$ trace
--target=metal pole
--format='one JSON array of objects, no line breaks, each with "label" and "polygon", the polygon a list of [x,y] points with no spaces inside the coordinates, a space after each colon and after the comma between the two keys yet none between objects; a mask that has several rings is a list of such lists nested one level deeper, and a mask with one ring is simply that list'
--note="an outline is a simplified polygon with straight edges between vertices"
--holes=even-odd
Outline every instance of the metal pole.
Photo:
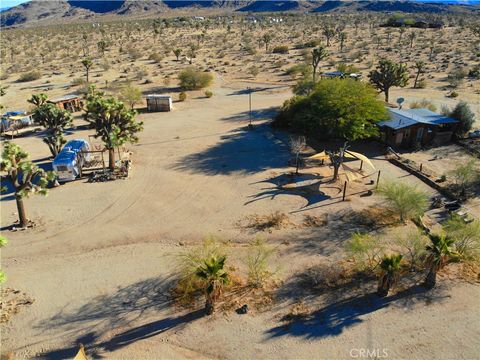
[{"label": "metal pole", "polygon": [[247,87],[248,92],[249,96],[249,127],[253,126],[252,125],[252,120],[251,103],[251,94],[252,92],[250,87]]},{"label": "metal pole", "polygon": [[422,172],[423,167],[423,163],[421,163],[420,166],[420,172]]},{"label": "metal pole", "polygon": [[361,160],[360,169],[359,170],[361,171],[363,167],[363,160]]},{"label": "metal pole", "polygon": [[378,187],[380,177],[381,171],[379,170],[378,172],[376,186],[375,188],[377,189]]},{"label": "metal pole", "polygon": [[346,191],[347,185],[347,181],[344,182],[343,196],[342,201],[345,201]]}]

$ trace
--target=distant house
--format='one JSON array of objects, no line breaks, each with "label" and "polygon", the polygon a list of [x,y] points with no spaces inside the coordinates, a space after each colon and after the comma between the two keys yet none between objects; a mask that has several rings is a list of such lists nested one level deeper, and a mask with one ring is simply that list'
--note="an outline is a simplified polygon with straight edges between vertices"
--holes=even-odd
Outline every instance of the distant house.
[{"label": "distant house", "polygon": [[431,111],[427,109],[410,109],[406,110],[392,109],[388,109],[392,120],[384,121],[377,124],[380,128],[382,141],[392,146],[408,148],[417,145],[423,146],[426,145],[441,145],[450,142],[458,124],[457,120]]},{"label": "distant house", "polygon": [[76,95],[67,95],[62,97],[49,100],[47,101],[50,103],[55,104],[58,108],[72,112],[74,112],[82,110],[83,103],[80,97]]}]

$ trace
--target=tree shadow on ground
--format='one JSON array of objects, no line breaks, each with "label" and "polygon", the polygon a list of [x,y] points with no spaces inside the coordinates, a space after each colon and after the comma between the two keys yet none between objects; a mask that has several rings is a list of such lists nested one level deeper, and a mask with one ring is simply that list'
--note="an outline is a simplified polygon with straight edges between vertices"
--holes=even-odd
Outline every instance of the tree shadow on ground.
[{"label": "tree shadow on ground", "polygon": [[267,91],[274,90],[278,89],[285,88],[285,86],[272,86],[270,87],[258,87],[247,89],[247,88],[235,91],[229,94],[226,95],[229,96],[235,96],[248,95],[249,93],[253,93]]},{"label": "tree shadow on ground", "polygon": [[408,310],[422,302],[426,305],[451,297],[444,294],[444,289],[427,290],[423,287],[419,285],[414,285],[385,298],[380,298],[373,292],[351,296],[338,300],[341,295],[338,290],[334,294],[337,296],[331,296],[331,299],[337,299],[327,303],[327,305],[319,309],[292,321],[270,329],[266,331],[267,339],[275,338],[285,336],[290,336],[301,337],[307,339],[317,339],[338,336],[346,329],[361,323],[366,320],[363,317],[383,309],[394,306]]},{"label": "tree shadow on ground", "polygon": [[289,151],[283,143],[274,137],[269,128],[268,124],[262,124],[251,130],[243,128],[239,128],[226,135],[222,136],[220,142],[203,151],[188,155],[173,165],[172,169],[192,173],[200,173],[211,176],[216,175],[227,175],[235,173],[248,174],[256,173],[269,169],[283,167],[287,165],[290,157]]},{"label": "tree shadow on ground", "polygon": [[329,199],[332,197],[319,189],[324,187],[323,186],[322,176],[314,174],[301,174],[297,175],[290,173],[285,173],[280,175],[269,178],[255,184],[264,183],[270,183],[274,185],[273,187],[263,188],[256,194],[248,196],[250,200],[246,201],[244,205],[247,205],[257,201],[268,199],[273,200],[279,195],[298,196],[304,198],[307,203],[300,208],[303,209]]},{"label": "tree shadow on ground", "polygon": [[255,121],[269,119],[273,119],[278,112],[279,108],[277,105],[272,107],[263,109],[256,109],[251,111],[247,110],[227,117],[222,118],[222,120],[227,121],[248,121],[251,115],[252,121]]},{"label": "tree shadow on ground", "polygon": [[[120,329],[127,328],[134,322],[165,310],[171,305],[171,299],[169,291],[178,278],[171,276],[169,277],[155,277],[121,288],[111,294],[97,296],[85,304],[74,310],[63,310],[51,318],[40,323],[37,327],[43,331],[50,329],[60,329],[64,335],[70,334],[77,339],[71,343],[71,347],[63,349],[56,349],[44,354],[41,358],[53,359],[64,358],[78,350],[78,344],[82,343],[88,348],[97,350],[107,348],[112,349],[126,345],[137,340],[137,337],[148,337],[150,332],[159,333],[194,319],[194,316],[167,317],[147,325],[134,328],[107,340],[102,339],[102,335],[113,329]],[[78,336],[79,331],[83,333]]]}]

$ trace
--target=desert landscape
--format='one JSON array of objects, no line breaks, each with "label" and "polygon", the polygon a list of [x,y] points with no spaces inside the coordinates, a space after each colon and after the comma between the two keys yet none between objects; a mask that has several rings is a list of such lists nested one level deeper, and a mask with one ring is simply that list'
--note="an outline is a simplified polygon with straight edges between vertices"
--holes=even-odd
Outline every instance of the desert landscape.
[{"label": "desert landscape", "polygon": [[[479,140],[474,134],[480,127],[480,48],[478,6],[453,7],[434,13],[418,12],[335,10],[313,13],[311,5],[269,13],[257,12],[257,2],[242,3],[249,11],[239,11],[239,5],[167,8],[168,2],[138,2],[123,16],[117,12],[96,13],[67,2],[47,5],[32,1],[29,8],[3,11],[0,44],[2,113],[24,110],[35,121],[27,126],[3,128],[2,141],[1,249],[2,291],[0,310],[2,359],[73,359],[82,347],[88,359],[349,359],[353,358],[420,359],[477,359],[480,330],[480,215]],[[346,112],[355,113],[368,101],[371,116],[388,122],[387,108],[428,109],[450,119],[461,102],[469,111],[471,127],[440,146],[388,147],[377,130],[367,135],[368,121],[341,136],[283,126],[290,99],[311,100],[325,86],[327,92],[344,91],[359,106],[349,106]],[[54,165],[61,149],[73,139],[85,139],[94,158],[101,154],[102,169],[81,170],[74,181],[61,181]],[[388,105],[372,79],[383,58],[390,60],[408,81],[390,88]],[[402,20],[428,18],[428,24],[441,23],[440,28],[382,26],[392,19]],[[50,101],[70,94],[82,100],[80,111],[60,110]],[[165,112],[149,111],[150,95],[170,97],[172,108]],[[50,6],[48,16],[33,18],[32,6]],[[27,21],[6,25],[18,11]],[[25,205],[25,225],[19,213],[18,198]],[[361,74],[361,80],[348,79],[350,74]]]}]

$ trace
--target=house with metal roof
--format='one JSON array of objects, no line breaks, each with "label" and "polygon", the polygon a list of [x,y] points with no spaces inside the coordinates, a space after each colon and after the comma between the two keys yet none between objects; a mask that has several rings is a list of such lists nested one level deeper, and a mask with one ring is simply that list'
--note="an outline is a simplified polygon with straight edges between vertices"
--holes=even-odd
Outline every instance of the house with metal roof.
[{"label": "house with metal roof", "polygon": [[438,114],[427,109],[410,109],[406,110],[394,109],[388,109],[391,119],[377,123],[380,128],[382,141],[392,146],[410,148],[408,147],[431,145],[440,145],[445,144],[451,141],[457,127],[459,121],[444,115]]}]

